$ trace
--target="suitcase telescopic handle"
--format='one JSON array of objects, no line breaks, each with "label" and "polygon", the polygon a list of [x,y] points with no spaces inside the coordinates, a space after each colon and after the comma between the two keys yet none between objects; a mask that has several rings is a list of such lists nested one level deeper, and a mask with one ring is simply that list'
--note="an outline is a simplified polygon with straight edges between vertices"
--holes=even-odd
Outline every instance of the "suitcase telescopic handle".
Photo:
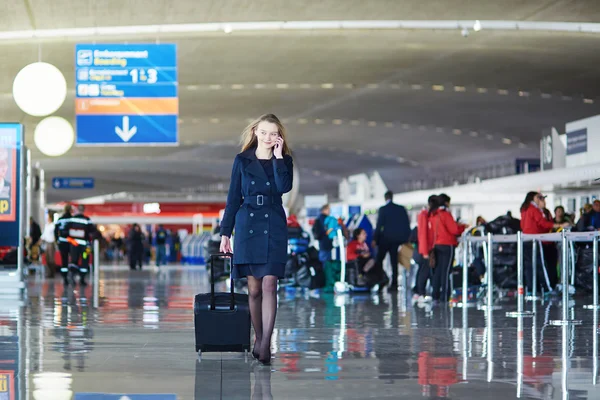
[{"label": "suitcase telescopic handle", "polygon": [[[221,252],[215,253],[210,255],[211,261],[211,273],[210,280],[211,288],[210,309],[215,310],[215,302],[214,267],[214,259],[219,258],[229,258],[231,263],[233,263],[233,254],[231,253],[226,253]],[[235,310],[235,305],[234,284],[232,276],[230,278],[230,294],[231,298],[230,303],[230,310]],[[231,266],[231,271],[233,268],[233,264]]]}]

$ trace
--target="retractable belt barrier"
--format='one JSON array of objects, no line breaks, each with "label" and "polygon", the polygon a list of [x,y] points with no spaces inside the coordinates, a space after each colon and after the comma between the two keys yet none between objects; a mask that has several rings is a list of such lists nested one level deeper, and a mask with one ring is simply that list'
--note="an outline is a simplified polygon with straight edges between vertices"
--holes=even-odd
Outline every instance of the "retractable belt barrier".
[{"label": "retractable belt barrier", "polygon": [[[598,239],[600,235],[598,231],[588,232],[570,232],[565,231],[557,233],[537,234],[525,234],[519,233],[511,235],[491,235],[474,237],[463,234],[459,241],[462,243],[463,281],[462,307],[467,307],[469,250],[471,244],[481,243],[484,248],[486,261],[487,307],[491,310],[493,306],[493,244],[517,243],[517,266],[518,270],[517,281],[517,291],[518,309],[516,313],[508,313],[509,316],[530,316],[531,312],[524,312],[523,303],[525,299],[525,288],[523,282],[523,243],[532,242],[533,294],[528,299],[535,301],[537,297],[537,255],[538,247],[543,257],[543,249],[541,245],[544,242],[562,243],[561,271],[562,293],[562,320],[552,321],[556,325],[561,325],[580,322],[568,319],[569,299],[569,283],[567,265],[570,259],[573,265],[570,273],[575,274],[574,248],[573,243],[592,243],[593,251],[593,304],[584,306],[588,309],[598,309]],[[571,260],[569,257],[569,249],[571,253]]]}]

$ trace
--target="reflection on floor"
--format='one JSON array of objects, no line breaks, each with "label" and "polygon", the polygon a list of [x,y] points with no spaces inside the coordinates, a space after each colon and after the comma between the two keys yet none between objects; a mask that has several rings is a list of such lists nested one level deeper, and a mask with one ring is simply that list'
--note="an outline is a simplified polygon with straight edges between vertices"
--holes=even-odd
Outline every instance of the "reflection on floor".
[{"label": "reflection on floor", "polygon": [[548,322],[561,317],[560,299],[550,299],[537,304],[527,303],[526,308],[536,312],[533,318],[508,318],[505,313],[516,309],[514,299],[501,302],[488,318],[486,310],[437,307],[430,309],[411,306],[404,293],[393,297],[389,295],[339,296],[282,289],[276,330],[273,340],[275,360],[271,367],[261,366],[239,354],[205,354],[200,363],[194,350],[192,295],[209,290],[204,268],[177,266],[159,270],[130,271],[117,267],[102,268],[99,286],[99,308],[94,308],[92,286],[64,290],[61,281],[30,282],[27,301],[19,302],[0,300],[0,399],[86,400],[233,399],[364,399],[372,398],[441,399],[600,399],[600,388],[596,386],[598,374],[598,312],[583,309],[589,298],[576,298],[570,317],[583,321],[583,325],[553,326]]}]

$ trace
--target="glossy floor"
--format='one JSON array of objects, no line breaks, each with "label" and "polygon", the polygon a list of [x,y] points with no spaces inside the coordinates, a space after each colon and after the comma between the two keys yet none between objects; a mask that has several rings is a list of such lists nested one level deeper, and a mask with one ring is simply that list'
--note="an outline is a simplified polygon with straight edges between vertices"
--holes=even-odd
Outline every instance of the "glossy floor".
[{"label": "glossy floor", "polygon": [[[514,298],[500,302],[488,319],[485,310],[435,307],[431,310],[412,306],[403,292],[398,295],[339,296],[281,290],[276,330],[273,339],[274,361],[272,367],[265,367],[236,354],[205,354],[200,363],[194,350],[192,299],[195,293],[209,290],[204,268],[172,267],[131,272],[121,267],[104,267],[101,272],[98,308],[94,307],[92,286],[64,290],[61,281],[30,282],[27,300],[21,302],[0,299],[0,390],[0,399],[89,400],[130,399],[366,399],[373,398],[440,399],[600,399],[600,385],[596,387],[598,372],[598,313],[583,308],[590,298],[577,298],[569,317],[582,321],[582,325],[554,326],[549,322],[561,317],[560,299],[541,302],[535,308],[527,302],[526,309],[537,311],[533,317],[508,318],[505,313],[515,309]],[[154,396],[136,396],[132,394],[161,394]]]}]

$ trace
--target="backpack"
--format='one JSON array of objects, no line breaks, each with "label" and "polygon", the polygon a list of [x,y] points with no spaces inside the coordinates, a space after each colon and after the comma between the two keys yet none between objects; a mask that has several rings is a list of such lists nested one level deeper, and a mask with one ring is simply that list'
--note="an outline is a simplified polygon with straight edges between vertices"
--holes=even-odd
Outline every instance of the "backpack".
[{"label": "backpack", "polygon": [[315,220],[315,221],[312,227],[312,233],[315,240],[321,240],[323,236],[324,227],[320,217]]}]

